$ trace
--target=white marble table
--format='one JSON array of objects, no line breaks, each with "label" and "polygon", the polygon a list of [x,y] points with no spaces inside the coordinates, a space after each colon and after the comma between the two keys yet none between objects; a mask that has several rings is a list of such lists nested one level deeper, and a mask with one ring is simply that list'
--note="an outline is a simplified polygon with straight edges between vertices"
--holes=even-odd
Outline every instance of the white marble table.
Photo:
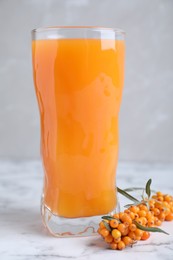
[{"label": "white marble table", "polygon": [[[95,260],[110,259],[147,260],[173,260],[173,222],[163,224],[162,228],[170,234],[169,236],[162,234],[152,234],[149,240],[137,243],[133,248],[128,248],[123,251],[114,251],[107,249],[107,246],[99,236],[83,238],[55,238],[48,235],[42,224],[39,211],[40,197],[42,185],[42,169],[40,163],[36,161],[16,162],[0,161],[0,260],[36,260],[72,259],[83,260],[88,259]],[[118,168],[117,179],[118,186],[124,188],[134,186],[142,186],[151,177],[153,180],[153,188],[157,190],[161,190],[166,193],[173,193],[173,165],[132,164],[120,163]]]}]

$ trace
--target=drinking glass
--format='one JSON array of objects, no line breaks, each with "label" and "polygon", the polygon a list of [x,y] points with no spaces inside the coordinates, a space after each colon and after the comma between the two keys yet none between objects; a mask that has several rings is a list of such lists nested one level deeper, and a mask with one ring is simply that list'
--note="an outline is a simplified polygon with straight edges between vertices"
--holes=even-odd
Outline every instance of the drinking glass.
[{"label": "drinking glass", "polygon": [[117,200],[115,179],[118,156],[118,117],[121,101],[124,77],[124,54],[125,50],[124,33],[121,29],[94,27],[55,27],[38,28],[32,31],[32,54],[34,83],[40,114],[41,142],[41,152],[44,171],[44,178],[43,193],[41,203],[41,212],[43,221],[49,232],[55,236],[84,236],[96,234],[100,216],[114,213],[117,205]]}]

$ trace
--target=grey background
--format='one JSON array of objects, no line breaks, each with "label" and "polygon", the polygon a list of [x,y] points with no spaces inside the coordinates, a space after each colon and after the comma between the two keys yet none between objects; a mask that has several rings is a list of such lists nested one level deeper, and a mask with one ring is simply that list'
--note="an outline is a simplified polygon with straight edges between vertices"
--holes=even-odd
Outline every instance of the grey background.
[{"label": "grey background", "polygon": [[30,41],[30,30],[41,26],[60,25],[92,25],[123,28],[126,32],[126,74],[122,105],[120,115],[120,149],[119,156],[120,160],[127,160],[153,162],[173,162],[173,40],[173,0],[167,0],[99,0],[18,0],[0,0],[0,158],[23,159],[39,159],[39,118],[32,78]]}]

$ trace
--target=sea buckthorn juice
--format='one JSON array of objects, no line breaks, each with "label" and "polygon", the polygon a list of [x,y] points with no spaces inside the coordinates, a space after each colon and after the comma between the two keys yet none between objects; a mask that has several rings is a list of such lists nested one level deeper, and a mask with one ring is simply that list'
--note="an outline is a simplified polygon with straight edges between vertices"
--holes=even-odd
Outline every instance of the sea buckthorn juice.
[{"label": "sea buckthorn juice", "polygon": [[118,118],[122,94],[124,75],[124,53],[125,49],[124,34],[121,30],[92,27],[51,27],[32,30],[32,54],[35,89],[39,107],[41,134],[41,150],[44,172],[44,181],[42,201],[42,216],[45,225],[52,234],[56,236],[90,235],[95,233],[97,229],[97,218],[114,211],[117,204],[115,182],[118,153]]}]

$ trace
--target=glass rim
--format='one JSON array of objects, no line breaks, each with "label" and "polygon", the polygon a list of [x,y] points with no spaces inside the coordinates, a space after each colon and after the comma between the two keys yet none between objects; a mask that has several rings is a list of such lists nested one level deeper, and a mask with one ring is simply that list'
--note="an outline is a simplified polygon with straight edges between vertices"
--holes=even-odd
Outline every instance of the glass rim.
[{"label": "glass rim", "polygon": [[117,34],[124,35],[126,34],[125,31],[119,28],[104,27],[100,26],[47,26],[45,27],[39,27],[32,30],[31,31],[32,35],[34,34],[46,32],[61,30],[72,30],[70,31],[77,30],[93,31],[100,32],[106,32],[110,33],[111,32]]}]

